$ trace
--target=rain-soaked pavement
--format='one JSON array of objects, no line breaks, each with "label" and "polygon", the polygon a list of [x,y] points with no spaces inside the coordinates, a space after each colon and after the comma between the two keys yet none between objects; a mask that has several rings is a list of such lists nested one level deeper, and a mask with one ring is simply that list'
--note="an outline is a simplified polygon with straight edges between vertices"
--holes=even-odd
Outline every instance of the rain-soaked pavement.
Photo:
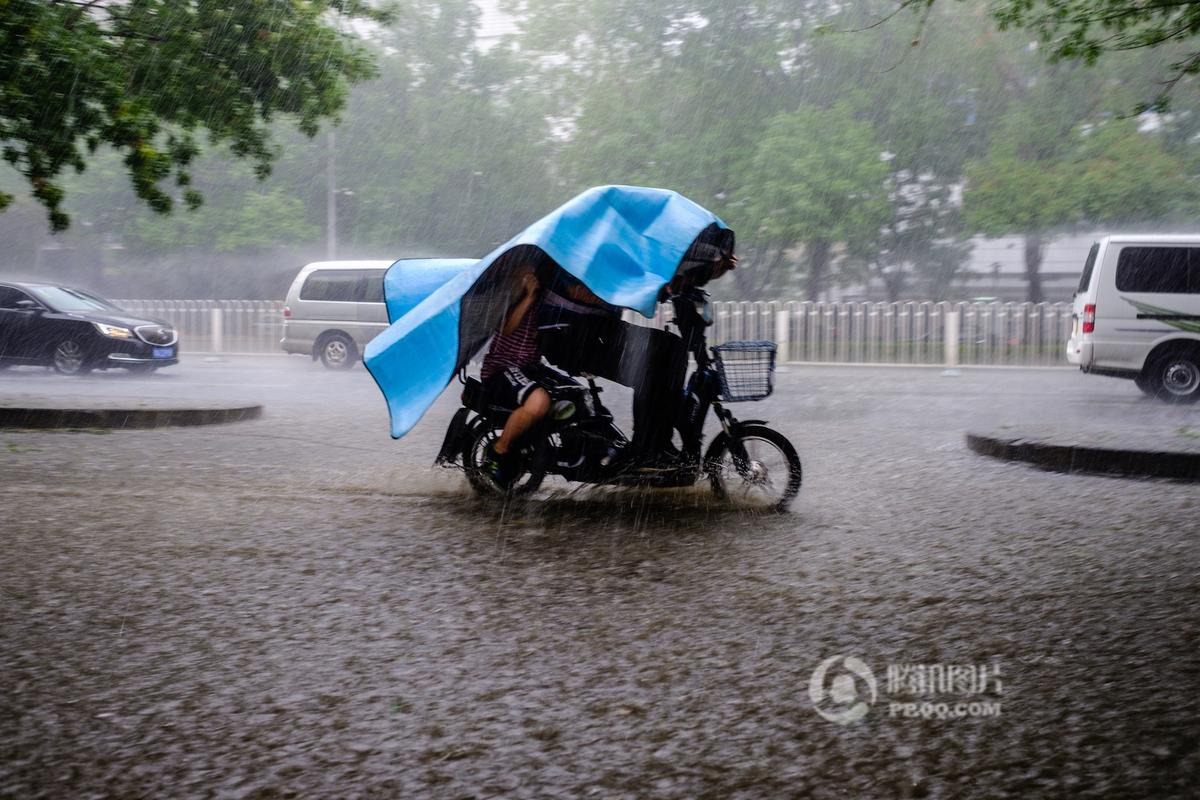
[{"label": "rain-soaked pavement", "polygon": [[[963,445],[965,428],[1023,422],[1160,425],[1187,434],[1200,426],[1200,409],[1162,407],[1125,382],[1061,371],[970,371],[944,378],[938,370],[792,367],[780,375],[777,396],[738,411],[768,418],[794,440],[804,460],[805,483],[792,515],[758,516],[715,504],[702,492],[550,492],[502,511],[472,499],[458,474],[427,469],[453,405],[449,396],[401,443],[389,440],[383,404],[366,372],[328,373],[302,359],[193,360],[155,376],[100,375],[77,381],[21,370],[0,372],[0,391],[233,399],[265,403],[263,419],[229,426],[106,433],[0,432],[0,796],[443,797],[1196,797],[1200,778],[1199,486],[1052,473],[975,456]],[[862,720],[844,726],[818,716],[808,690],[814,668],[835,655],[858,657],[874,674],[877,696]],[[987,667],[969,682],[916,691],[913,664]]]}]

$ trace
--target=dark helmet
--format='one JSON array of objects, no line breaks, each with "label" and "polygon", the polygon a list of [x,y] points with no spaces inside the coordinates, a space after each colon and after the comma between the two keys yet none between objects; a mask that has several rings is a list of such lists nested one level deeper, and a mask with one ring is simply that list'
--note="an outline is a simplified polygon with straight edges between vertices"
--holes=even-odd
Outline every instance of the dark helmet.
[{"label": "dark helmet", "polygon": [[735,235],[731,229],[718,227],[714,222],[698,235],[685,253],[677,273],[681,275],[688,274],[693,275],[696,286],[702,286],[709,282],[720,271],[721,265],[731,258],[734,251]]}]

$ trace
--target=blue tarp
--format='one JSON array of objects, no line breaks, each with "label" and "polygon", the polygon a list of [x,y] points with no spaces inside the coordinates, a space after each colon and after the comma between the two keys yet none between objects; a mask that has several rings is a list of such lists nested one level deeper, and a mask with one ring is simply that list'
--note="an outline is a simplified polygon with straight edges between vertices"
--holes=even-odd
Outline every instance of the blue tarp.
[{"label": "blue tarp", "polygon": [[398,438],[409,432],[459,369],[484,342],[468,342],[467,353],[459,346],[463,298],[504,254],[521,245],[537,247],[606,302],[653,316],[660,288],[671,280],[691,242],[711,224],[728,227],[711,212],[671,190],[625,186],[606,186],[589,189],[533,224],[481,259],[426,259],[397,261],[385,276],[385,294],[391,325],[365,347],[364,362],[388,401],[392,436]]}]

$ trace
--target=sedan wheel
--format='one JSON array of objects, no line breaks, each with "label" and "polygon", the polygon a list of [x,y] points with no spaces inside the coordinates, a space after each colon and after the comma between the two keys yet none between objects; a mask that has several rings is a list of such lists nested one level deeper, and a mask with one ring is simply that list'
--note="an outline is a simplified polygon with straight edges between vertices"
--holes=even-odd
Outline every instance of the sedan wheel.
[{"label": "sedan wheel", "polygon": [[54,350],[52,364],[53,368],[57,373],[65,375],[76,375],[85,374],[90,369],[85,363],[85,353],[83,347],[77,342],[73,340],[67,340],[60,343]]}]

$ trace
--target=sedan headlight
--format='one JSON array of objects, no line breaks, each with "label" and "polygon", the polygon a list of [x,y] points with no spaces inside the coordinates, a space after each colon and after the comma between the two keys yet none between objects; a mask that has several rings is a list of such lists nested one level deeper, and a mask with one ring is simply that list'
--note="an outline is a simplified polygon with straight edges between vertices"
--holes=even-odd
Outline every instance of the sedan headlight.
[{"label": "sedan headlight", "polygon": [[100,323],[93,323],[99,332],[103,335],[114,338],[123,339],[132,339],[134,335],[132,331],[128,328]]}]

